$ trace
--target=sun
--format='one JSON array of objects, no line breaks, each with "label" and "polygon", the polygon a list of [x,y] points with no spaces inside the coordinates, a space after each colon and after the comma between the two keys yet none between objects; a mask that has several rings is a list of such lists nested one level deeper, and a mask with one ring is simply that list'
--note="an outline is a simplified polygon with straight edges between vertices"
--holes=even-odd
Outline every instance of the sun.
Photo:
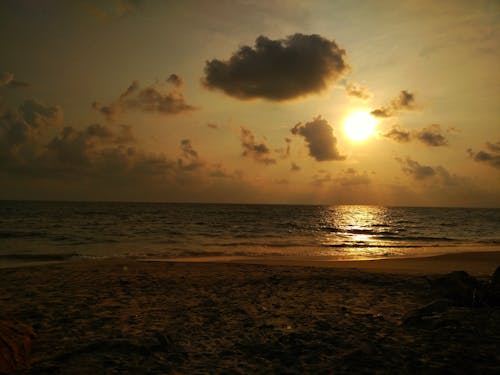
[{"label": "sun", "polygon": [[365,111],[357,111],[352,113],[345,119],[344,126],[344,130],[347,135],[351,140],[356,141],[362,141],[366,139],[375,134],[376,124],[377,126],[377,121],[369,112]]}]

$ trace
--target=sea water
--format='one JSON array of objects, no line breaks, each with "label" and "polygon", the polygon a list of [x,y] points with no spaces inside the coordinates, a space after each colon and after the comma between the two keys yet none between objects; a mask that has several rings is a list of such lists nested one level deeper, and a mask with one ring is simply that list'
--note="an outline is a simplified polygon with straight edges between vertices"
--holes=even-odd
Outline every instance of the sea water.
[{"label": "sea water", "polygon": [[416,256],[470,250],[478,251],[500,249],[500,209],[356,206],[269,205],[165,203],[0,201],[0,263],[43,261],[89,258],[105,259],[111,257],[155,258],[210,256],[284,256],[335,259],[372,259],[384,257]]}]

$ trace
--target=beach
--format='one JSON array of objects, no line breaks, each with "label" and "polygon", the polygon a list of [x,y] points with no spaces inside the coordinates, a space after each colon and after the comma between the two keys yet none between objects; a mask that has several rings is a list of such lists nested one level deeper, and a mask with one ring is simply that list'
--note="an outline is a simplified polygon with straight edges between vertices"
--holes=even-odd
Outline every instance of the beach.
[{"label": "beach", "polygon": [[500,263],[500,252],[449,254],[438,257],[348,262],[260,259],[205,259],[178,261],[143,261],[120,259],[101,261],[79,261],[1,269],[0,280],[0,321],[17,327],[9,342],[19,350],[11,368],[36,374],[115,373],[165,373],[184,374],[207,373],[444,373],[498,373],[500,366],[498,347],[500,340],[500,308],[483,303],[454,300],[442,294],[433,281],[452,271],[465,269],[479,284],[488,285],[491,275]]}]

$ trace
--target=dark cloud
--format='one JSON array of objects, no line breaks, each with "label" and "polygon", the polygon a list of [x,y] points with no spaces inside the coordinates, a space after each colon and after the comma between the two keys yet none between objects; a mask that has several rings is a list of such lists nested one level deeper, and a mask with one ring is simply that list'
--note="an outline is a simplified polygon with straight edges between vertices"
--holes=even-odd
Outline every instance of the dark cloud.
[{"label": "dark cloud", "polygon": [[53,138],[46,146],[50,154],[63,164],[69,164],[73,166],[89,164],[94,160],[99,158],[103,148],[113,145],[124,145],[135,142],[135,137],[132,135],[130,127],[122,126],[119,132],[115,132],[114,129],[98,124],[92,124],[82,130],[78,130],[71,127],[66,127],[62,129],[61,134]]},{"label": "dark cloud", "polygon": [[93,199],[164,199],[191,200],[208,196],[232,200],[226,194],[238,194],[240,198],[254,191],[251,184],[245,181],[241,171],[228,172],[222,164],[208,164],[199,154],[189,139],[180,140],[180,149],[171,151],[171,155],[147,152],[140,147],[129,126],[93,124],[80,129],[63,125],[60,121],[62,110],[56,106],[42,106],[39,102],[27,102],[18,108],[0,111],[0,194],[4,197],[35,197],[47,199],[77,199],[93,197]]},{"label": "dark cloud", "polygon": [[310,35],[294,34],[283,40],[272,40],[264,36],[260,36],[256,39],[254,47],[243,46],[226,61],[214,59],[206,62],[204,84],[208,88],[221,90],[231,96],[241,99],[261,98],[270,100],[281,101],[319,92],[327,87],[328,83],[335,80],[348,70],[345,60],[345,51],[339,48],[335,41],[326,39],[316,34]]},{"label": "dark cloud", "polygon": [[423,181],[427,181],[431,184],[450,187],[453,186],[465,186],[471,183],[466,178],[451,174],[444,166],[430,166],[422,165],[418,162],[409,158],[403,160],[399,158],[395,158],[402,166],[402,170],[407,174],[411,176],[416,180]]},{"label": "dark cloud", "polygon": [[191,111],[196,109],[193,105],[187,104],[181,91],[182,81],[179,76],[173,74],[164,82],[156,82],[146,87],[141,88],[139,82],[135,80],[130,84],[124,92],[120,94],[117,100],[107,105],[102,105],[97,102],[92,102],[92,108],[100,112],[106,119],[110,121],[114,120],[117,115],[125,111],[134,110],[170,115]]},{"label": "dark cloud", "polygon": [[257,143],[254,136],[250,130],[243,127],[241,127],[240,141],[244,151],[243,150],[242,156],[251,158],[258,162],[268,165],[275,164],[276,160],[270,157],[269,156],[271,152],[268,146],[264,143]]},{"label": "dark cloud", "polygon": [[396,110],[410,110],[415,109],[415,99],[414,94],[411,93],[405,90],[403,90],[402,92],[401,90],[399,97],[392,102],[392,108]]},{"label": "dark cloud", "polygon": [[394,125],[389,132],[388,132],[382,135],[385,135],[383,136],[389,138],[397,142],[403,143],[407,143],[411,140],[411,136],[409,131],[401,128],[397,125]]},{"label": "dark cloud", "polygon": [[500,170],[500,141],[494,143],[486,142],[486,144],[488,151],[481,150],[475,153],[471,148],[467,150],[469,155],[474,161],[483,163]]},{"label": "dark cloud", "polygon": [[140,85],[138,81],[136,80],[134,80],[128,87],[120,96],[119,99],[122,100],[126,99],[128,97],[133,94],[133,93],[138,91]]},{"label": "dark cloud", "polygon": [[429,166],[422,165],[416,161],[406,157],[406,160],[396,159],[402,164],[402,168],[405,173],[413,177],[418,180],[422,180],[430,178],[436,175],[436,171],[433,167]]},{"label": "dark cloud", "polygon": [[420,141],[429,146],[437,147],[440,146],[444,146],[448,144],[448,140],[446,138],[443,134],[440,125],[436,124],[433,124],[428,127],[422,129],[416,132],[416,136]]},{"label": "dark cloud", "polygon": [[305,124],[299,123],[294,126],[291,130],[292,134],[296,135],[300,135],[304,137],[309,149],[309,155],[319,161],[344,160],[346,156],[342,156],[337,149],[337,140],[333,133],[333,129],[326,120],[318,116],[311,121]]},{"label": "dark cloud", "polygon": [[489,150],[493,152],[500,152],[500,141],[495,142],[497,143],[493,143],[487,142],[486,144]]},{"label": "dark cloud", "polygon": [[166,80],[166,82],[173,84],[176,87],[180,87],[183,85],[183,81],[181,77],[176,74],[171,74]]},{"label": "dark cloud", "polygon": [[179,168],[183,171],[191,171],[196,170],[200,168],[204,165],[204,162],[200,160],[198,153],[194,148],[191,143],[190,139],[185,139],[180,142],[181,154],[181,158],[178,159],[178,164]]},{"label": "dark cloud", "polygon": [[101,104],[97,102],[93,102],[92,104],[92,108],[97,111],[102,115],[104,116],[107,121],[113,121],[118,113],[120,112],[119,106],[115,104],[105,105],[101,105]]},{"label": "dark cloud", "polygon": [[[386,133],[382,135],[393,140],[400,143],[405,143],[409,142],[414,139],[417,139],[423,143],[428,146],[435,147],[444,146],[448,145],[448,140],[444,134],[444,132],[439,124],[433,124],[429,126],[412,132],[411,132],[398,126],[399,125],[395,125]],[[446,131],[448,132],[453,131],[453,127]]]},{"label": "dark cloud", "polygon": [[393,99],[389,105],[370,111],[373,116],[381,118],[385,118],[394,116],[398,112],[404,110],[415,110],[415,95],[405,90],[402,90],[397,98]]},{"label": "dark cloud", "polygon": [[367,88],[361,86],[350,82],[348,82],[345,86],[345,90],[348,96],[350,96],[365,100],[370,99],[371,95]]},{"label": "dark cloud", "polygon": [[391,109],[386,107],[384,107],[377,109],[373,110],[370,112],[373,116],[381,118],[387,118],[392,116],[393,114],[392,110]]}]

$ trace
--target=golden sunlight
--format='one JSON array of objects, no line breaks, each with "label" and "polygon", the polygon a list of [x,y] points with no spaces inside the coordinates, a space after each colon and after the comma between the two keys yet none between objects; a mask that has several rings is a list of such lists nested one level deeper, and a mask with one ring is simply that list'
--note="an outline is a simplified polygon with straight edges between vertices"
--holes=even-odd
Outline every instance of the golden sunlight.
[{"label": "golden sunlight", "polygon": [[351,140],[356,141],[361,141],[366,139],[375,134],[375,130],[377,121],[369,112],[365,111],[357,111],[352,113],[345,119],[344,126],[344,130],[347,135]]}]

